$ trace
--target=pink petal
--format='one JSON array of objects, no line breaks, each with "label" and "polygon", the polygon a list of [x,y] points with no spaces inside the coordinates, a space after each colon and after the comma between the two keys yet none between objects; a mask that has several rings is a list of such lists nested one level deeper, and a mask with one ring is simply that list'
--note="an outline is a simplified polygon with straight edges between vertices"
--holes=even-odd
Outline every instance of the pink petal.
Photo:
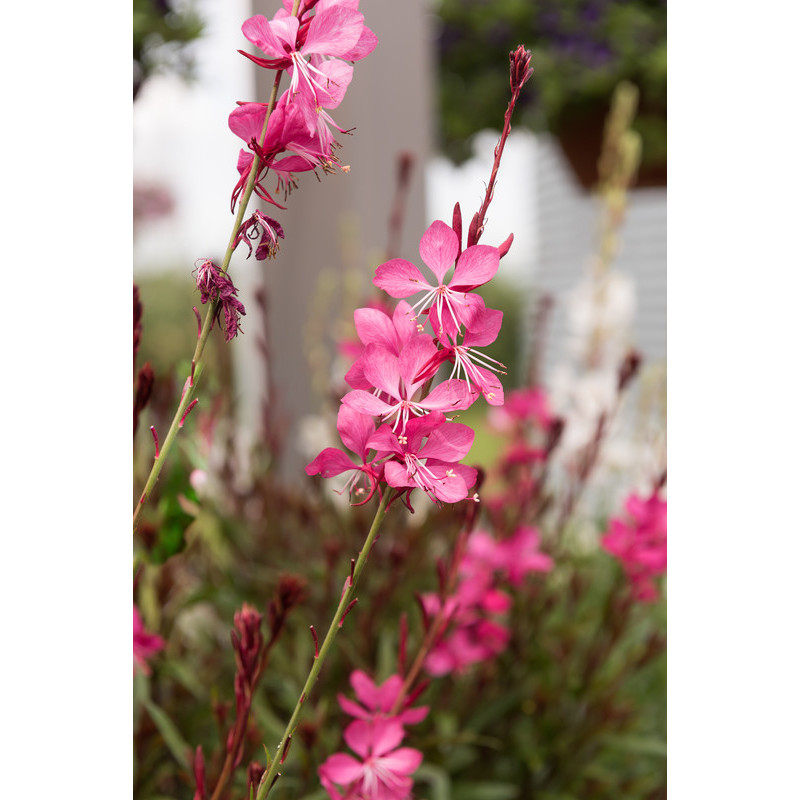
[{"label": "pink petal", "polygon": [[496,247],[484,245],[473,245],[465,250],[460,257],[449,287],[454,291],[469,291],[488,282],[496,273],[499,266],[499,253]]},{"label": "pink petal", "polygon": [[259,103],[244,103],[232,111],[228,119],[228,124],[231,131],[248,144],[254,138],[259,140],[266,115],[266,106]]},{"label": "pink petal", "polygon": [[350,679],[350,683],[359,701],[365,705],[368,709],[377,710],[379,703],[379,694],[375,683],[363,670],[354,670],[351,674]]},{"label": "pink petal", "polygon": [[431,336],[424,334],[418,334],[409,340],[401,352],[399,358],[399,373],[408,392],[409,398],[416,389],[417,385],[414,380],[422,368],[430,359],[436,355],[437,349]]},{"label": "pink petal", "polygon": [[324,55],[341,57],[358,44],[364,24],[363,13],[339,6],[319,10],[312,19],[306,40],[300,51],[305,55],[313,53]]},{"label": "pink petal", "polygon": [[381,765],[395,773],[403,775],[408,775],[414,772],[419,766],[423,759],[423,753],[413,748],[403,747],[396,750],[380,759]]},{"label": "pink petal", "polygon": [[[339,60],[326,60],[320,64],[319,69],[327,76],[327,83],[323,84],[325,90],[317,90],[317,100],[320,106],[329,109],[337,108],[342,101],[353,76],[353,67]],[[322,84],[322,78],[319,82]]]},{"label": "pink petal", "polygon": [[499,310],[484,308],[472,317],[468,329],[464,334],[463,345],[470,347],[481,347],[489,345],[495,341],[502,326],[503,312]]},{"label": "pink petal", "polygon": [[346,447],[364,459],[367,452],[366,443],[375,431],[375,425],[371,415],[365,415],[348,406],[341,405],[337,416],[337,429]]},{"label": "pink petal", "polygon": [[281,41],[274,32],[269,21],[262,15],[257,15],[246,20],[242,26],[242,31],[245,37],[267,55],[273,58],[284,59],[288,55]]},{"label": "pink petal", "polygon": [[420,403],[422,407],[431,410],[437,410],[445,413],[455,410],[467,409],[474,403],[478,396],[477,392],[469,391],[466,382],[460,379],[452,379],[443,382],[436,386]]},{"label": "pink petal", "polygon": [[411,296],[421,291],[433,289],[423,277],[418,268],[404,259],[395,258],[379,266],[373,279],[373,284],[387,292],[391,296],[397,298],[403,298]]},{"label": "pink petal", "polygon": [[354,313],[354,318],[356,330],[361,342],[365,345],[372,343],[380,344],[396,354],[399,354],[399,346],[397,333],[393,321],[382,311],[372,308],[358,308]]},{"label": "pink petal", "polygon": [[422,236],[419,250],[422,260],[435,274],[439,284],[443,284],[444,277],[447,272],[454,262],[458,253],[459,245],[458,238],[453,229],[441,220],[435,220]]},{"label": "pink petal", "polygon": [[372,715],[368,712],[360,705],[340,693],[337,697],[340,706],[344,712],[358,719],[369,719]]},{"label": "pink petal", "polygon": [[372,30],[364,26],[358,41],[354,48],[339,56],[346,61],[357,61],[362,59],[371,53],[378,44],[378,39]]},{"label": "pink petal", "polygon": [[362,390],[353,390],[345,395],[342,399],[342,403],[359,412],[371,416],[377,416],[389,413],[392,407],[369,392]]},{"label": "pink petal", "polygon": [[409,476],[408,471],[404,463],[402,464],[396,461],[387,461],[384,466],[384,473],[387,483],[391,486],[397,488],[414,487],[418,484]]},{"label": "pink petal", "polygon": [[447,462],[459,461],[467,455],[473,443],[475,434],[473,429],[464,424],[451,422],[441,426],[432,432],[424,446],[419,450],[419,458],[433,458]]},{"label": "pink petal", "polygon": [[372,752],[373,756],[382,756],[394,749],[402,742],[405,734],[402,724],[397,719],[383,719],[377,718],[372,724],[373,729],[372,734]]},{"label": "pink petal", "polygon": [[396,306],[392,319],[400,344],[401,349],[417,332],[417,319],[410,304],[404,300],[400,300]]},{"label": "pink petal", "polygon": [[356,780],[362,776],[364,769],[363,764],[355,759],[351,756],[346,754],[337,753],[329,757],[319,768],[320,774],[324,773],[329,779],[341,785],[346,785]]},{"label": "pink petal", "polygon": [[324,449],[305,469],[307,475],[311,476],[319,474],[326,478],[332,477],[340,474],[345,471],[356,468],[349,457],[340,450],[330,447]]},{"label": "pink petal", "polygon": [[387,393],[390,397],[400,399],[400,381],[401,377],[399,359],[391,351],[379,344],[368,344],[365,349],[362,359],[365,376],[375,388]]}]

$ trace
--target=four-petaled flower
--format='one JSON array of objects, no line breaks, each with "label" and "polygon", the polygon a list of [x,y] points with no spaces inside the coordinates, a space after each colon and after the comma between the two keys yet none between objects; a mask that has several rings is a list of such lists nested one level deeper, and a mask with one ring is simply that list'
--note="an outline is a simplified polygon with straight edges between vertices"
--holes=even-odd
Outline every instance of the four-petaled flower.
[{"label": "four-petaled flower", "polygon": [[397,457],[384,462],[384,474],[388,485],[401,489],[420,488],[433,499],[442,502],[453,503],[465,499],[477,478],[477,469],[457,463],[469,453],[474,437],[474,431],[467,425],[447,421],[441,412],[433,412],[410,420],[402,433],[397,433],[387,424],[382,425],[367,443],[368,447]]},{"label": "four-petaled flower", "polygon": [[[420,257],[435,275],[436,285],[427,280],[416,266],[401,257],[393,259],[377,267],[373,283],[395,298],[408,298],[424,290],[425,295],[412,306],[417,315],[435,309],[437,322],[433,332],[441,340],[445,335],[454,343],[462,325],[468,329],[475,316],[485,305],[480,295],[471,294],[472,290],[486,283],[496,274],[499,264],[499,248],[475,244],[459,254],[459,240],[454,230],[441,220],[436,220],[427,229],[420,242]],[[449,283],[445,283],[445,277],[455,261],[455,270]]]},{"label": "four-petaled flower", "polygon": [[398,746],[402,741],[404,733],[402,724],[395,720],[377,718],[371,721],[356,720],[345,729],[344,736],[346,743],[362,760],[341,752],[331,755],[319,768],[320,781],[333,800],[344,800],[348,798],[358,798],[380,800],[407,800],[414,784],[410,776],[420,765],[423,755],[416,749]]}]

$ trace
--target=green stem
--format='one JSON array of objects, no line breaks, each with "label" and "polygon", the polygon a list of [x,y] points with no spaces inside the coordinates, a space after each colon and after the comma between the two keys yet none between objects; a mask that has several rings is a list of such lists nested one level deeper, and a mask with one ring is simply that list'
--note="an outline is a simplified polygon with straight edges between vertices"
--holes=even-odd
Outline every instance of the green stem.
[{"label": "green stem", "polygon": [[282,762],[281,753],[285,753],[287,741],[296,728],[301,711],[312,690],[335,638],[342,625],[343,617],[353,601],[353,596],[361,573],[365,565],[383,519],[389,500],[395,491],[388,488],[379,505],[373,522],[352,572],[352,579],[348,576],[342,596],[325,637],[313,662],[299,699],[296,704],[268,770],[264,773],[259,784],[256,800],[265,800],[279,774],[278,769]]},{"label": "green stem", "polygon": [[[148,499],[172,446],[192,397],[204,365],[202,358],[217,309],[218,301],[213,301],[209,305],[192,360],[193,373],[186,381],[183,394],[166,437],[154,462],[149,476],[133,514],[133,529],[135,533],[140,510]],[[246,186],[241,198],[229,241],[220,269],[223,274],[227,272],[235,246],[237,234],[242,224],[245,212],[254,189],[260,166],[260,157],[254,153],[254,159]],[[264,146],[269,120],[276,103],[282,71],[278,71],[275,77],[260,138],[260,146]],[[295,0],[294,15],[296,16],[300,0]]]}]

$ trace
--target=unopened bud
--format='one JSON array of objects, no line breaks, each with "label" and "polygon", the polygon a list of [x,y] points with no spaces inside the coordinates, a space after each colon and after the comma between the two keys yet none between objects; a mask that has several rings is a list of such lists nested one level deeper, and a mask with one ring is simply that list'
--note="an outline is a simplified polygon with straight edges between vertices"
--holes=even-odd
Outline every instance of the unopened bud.
[{"label": "unopened bud", "polygon": [[517,49],[509,54],[510,60],[510,84],[513,92],[518,92],[527,81],[533,75],[533,69],[530,65],[531,57],[531,52],[520,44]]}]

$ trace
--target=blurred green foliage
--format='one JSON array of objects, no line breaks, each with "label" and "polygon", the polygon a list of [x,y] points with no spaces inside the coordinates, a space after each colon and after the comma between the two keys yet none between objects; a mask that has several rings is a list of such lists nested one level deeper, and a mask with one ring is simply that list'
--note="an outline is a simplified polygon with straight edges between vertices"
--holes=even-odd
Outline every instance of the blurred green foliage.
[{"label": "blurred green foliage", "polygon": [[186,78],[191,77],[193,68],[191,57],[186,52],[185,45],[200,37],[203,31],[203,22],[191,5],[174,3],[170,0],[133,0],[133,59],[134,63],[133,94],[135,100],[145,81],[153,74],[160,71],[172,71]]},{"label": "blurred green foliage", "polygon": [[444,152],[457,163],[471,156],[471,136],[484,128],[497,129],[503,108],[497,89],[508,84],[508,53],[522,43],[531,51],[534,75],[523,92],[515,114],[515,123],[560,135],[567,127],[588,119],[603,121],[614,87],[624,79],[636,84],[640,91],[640,109],[634,127],[642,136],[644,166],[666,160],[666,85],[667,63],[666,28],[666,0],[515,0],[439,0],[437,11],[440,21],[437,38],[439,78],[440,144]]}]

